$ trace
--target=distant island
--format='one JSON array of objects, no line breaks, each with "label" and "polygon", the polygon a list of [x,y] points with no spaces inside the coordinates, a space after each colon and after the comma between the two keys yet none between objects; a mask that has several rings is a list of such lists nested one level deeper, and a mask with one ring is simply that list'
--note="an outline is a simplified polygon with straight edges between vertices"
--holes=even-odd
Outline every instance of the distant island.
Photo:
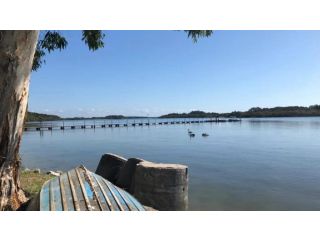
[{"label": "distant island", "polygon": [[[250,109],[247,111],[235,111],[228,113],[205,112],[203,111],[192,111],[188,113],[172,113],[160,116],[160,118],[208,118],[225,117],[229,118],[233,117],[240,118],[248,118],[271,117],[297,117],[316,116],[320,116],[320,105],[312,105],[308,107],[296,106],[265,108],[255,107]],[[55,115],[44,114],[32,112],[27,112],[26,119],[27,122],[36,121],[43,121],[66,120],[74,120],[107,119],[121,119],[144,118],[148,118],[143,116],[132,116],[114,115],[110,115],[102,117],[93,117],[89,118],[81,117],[63,118],[59,116]]]},{"label": "distant island", "polygon": [[312,105],[308,107],[296,106],[265,108],[255,107],[243,112],[239,111],[235,111],[228,113],[202,112],[204,111],[192,111],[188,113],[172,113],[160,116],[160,118],[206,118],[225,117],[248,118],[271,117],[297,117],[316,116],[320,116],[320,105]]}]

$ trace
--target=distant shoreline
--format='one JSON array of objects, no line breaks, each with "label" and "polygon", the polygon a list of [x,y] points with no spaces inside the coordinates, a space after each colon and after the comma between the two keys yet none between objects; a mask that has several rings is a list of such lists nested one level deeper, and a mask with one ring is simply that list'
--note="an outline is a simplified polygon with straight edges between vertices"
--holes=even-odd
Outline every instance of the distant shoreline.
[{"label": "distant shoreline", "polygon": [[214,118],[218,117],[233,118],[231,117],[240,118],[255,118],[278,117],[311,117],[320,116],[320,105],[312,105],[308,107],[294,106],[285,107],[263,108],[255,107],[250,109],[247,111],[235,111],[228,113],[221,113],[197,111],[192,111],[188,113],[172,113],[161,116],[161,118]]},{"label": "distant shoreline", "polygon": [[137,116],[110,115],[102,117],[93,117],[89,118],[83,117],[79,117],[63,118],[59,116],[55,115],[44,114],[32,112],[28,112],[26,118],[26,122],[39,121],[50,121],[73,120],[85,120],[108,119],[131,119],[148,118],[152,119],[157,118],[214,118],[218,117],[233,118],[259,118],[282,117],[320,117],[320,105],[312,105],[308,107],[294,106],[285,107],[263,108],[255,107],[250,109],[247,111],[235,111],[228,113],[221,113],[198,111],[192,111],[188,113],[171,113],[157,117]]}]

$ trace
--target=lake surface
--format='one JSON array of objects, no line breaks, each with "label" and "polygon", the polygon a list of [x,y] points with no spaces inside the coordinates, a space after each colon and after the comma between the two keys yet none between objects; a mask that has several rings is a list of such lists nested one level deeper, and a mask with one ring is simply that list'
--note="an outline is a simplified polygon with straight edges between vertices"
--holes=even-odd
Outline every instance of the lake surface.
[{"label": "lake surface", "polygon": [[[92,129],[58,130],[38,132],[25,132],[23,136],[21,151],[24,166],[30,168],[38,168],[46,170],[67,170],[82,164],[94,172],[102,154],[110,152],[127,157],[137,157],[156,162],[185,164],[189,166],[189,210],[320,210],[320,118],[311,117],[309,118],[282,118],[244,119],[240,122],[210,123],[179,125],[146,126]],[[188,128],[196,134],[195,138],[190,138],[187,133]],[[201,137],[204,132],[208,133],[210,137]]]}]

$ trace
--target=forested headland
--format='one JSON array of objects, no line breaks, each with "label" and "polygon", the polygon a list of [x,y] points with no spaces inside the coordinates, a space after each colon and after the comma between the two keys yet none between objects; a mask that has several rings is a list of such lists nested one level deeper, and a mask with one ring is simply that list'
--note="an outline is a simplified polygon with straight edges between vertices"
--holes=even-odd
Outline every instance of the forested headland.
[{"label": "forested headland", "polygon": [[60,117],[56,115],[45,114],[32,112],[27,112],[26,115],[26,120],[27,122],[36,121],[46,121],[61,120],[61,117]]},{"label": "forested headland", "polygon": [[172,113],[160,116],[162,118],[203,118],[226,117],[246,118],[257,117],[297,117],[316,116],[320,116],[320,105],[312,105],[308,107],[296,106],[281,107],[265,108],[256,107],[252,108],[247,111],[235,111],[228,113],[205,112],[201,111],[192,111],[188,113]]}]

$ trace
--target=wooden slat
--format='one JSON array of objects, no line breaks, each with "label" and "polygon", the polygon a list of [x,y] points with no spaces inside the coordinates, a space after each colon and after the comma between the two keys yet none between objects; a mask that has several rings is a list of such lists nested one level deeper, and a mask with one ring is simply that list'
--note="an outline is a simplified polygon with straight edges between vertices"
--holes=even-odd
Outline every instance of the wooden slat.
[{"label": "wooden slat", "polygon": [[62,206],[62,202],[60,188],[59,179],[60,178],[56,177],[51,180],[51,186],[53,194],[53,200],[55,211],[61,211],[63,210]]},{"label": "wooden slat", "polygon": [[113,184],[109,182],[107,182],[109,187],[109,188],[112,192],[118,199],[123,209],[123,211],[127,211],[131,209],[129,208],[127,203],[126,202],[126,201],[119,192]]},{"label": "wooden slat", "polygon": [[49,187],[50,191],[50,198],[49,196],[50,204],[50,209],[51,211],[55,211],[54,196],[53,185],[52,187],[53,183],[51,179]]},{"label": "wooden slat", "polygon": [[43,185],[43,186],[40,193],[40,211],[50,211],[50,195],[49,190],[50,180]]},{"label": "wooden slat", "polygon": [[131,195],[127,194],[126,193],[127,196],[134,204],[139,211],[145,211],[144,207],[141,205],[143,204],[141,204],[135,199],[136,198]]},{"label": "wooden slat", "polygon": [[145,211],[145,210],[142,205],[143,204],[141,204],[130,194],[124,190],[120,188],[119,189],[119,190],[127,200],[129,202],[133,205],[135,209],[133,210],[144,211]]},{"label": "wooden slat", "polygon": [[131,200],[127,198],[125,192],[117,187],[114,187],[115,191],[117,191],[130,211],[136,211],[137,209],[134,204],[130,201]]},{"label": "wooden slat", "polygon": [[68,211],[68,206],[66,198],[66,193],[64,183],[61,178],[61,175],[59,178],[60,187],[61,197],[63,209],[64,211]]},{"label": "wooden slat", "polygon": [[[64,192],[65,200],[66,200],[67,206],[65,209],[65,211],[73,211],[75,210],[75,206],[73,198],[73,196],[67,173],[63,173],[60,177],[61,192],[65,191]],[[63,188],[65,189],[62,189]]]},{"label": "wooden slat", "polygon": [[88,210],[87,207],[84,197],[78,178],[77,174],[75,170],[76,169],[73,169],[69,171],[70,176],[72,180],[76,194],[77,197],[79,202],[80,211],[86,211]]},{"label": "wooden slat", "polygon": [[[90,171],[83,166],[85,178],[88,180],[88,184],[90,185],[91,189],[94,193],[95,197],[96,195],[96,200],[99,206],[100,210],[104,210],[106,208],[104,208],[102,203],[100,199],[100,196],[102,200],[103,198],[103,197],[99,195],[98,191],[95,189],[97,189],[96,184],[96,182],[94,182],[91,176]],[[100,190],[99,192],[101,193]]]},{"label": "wooden slat", "polygon": [[[93,188],[96,196],[97,196],[98,202],[100,206],[102,211],[110,211],[111,203],[109,206],[110,201],[105,198],[103,191],[104,191],[100,186],[98,182],[94,176],[95,175],[88,171],[85,173],[87,173],[89,178],[92,183]],[[106,202],[109,201],[109,203]]]},{"label": "wooden slat", "polygon": [[118,194],[113,190],[111,185],[109,184],[107,180],[104,180],[105,185],[106,185],[109,190],[111,194],[115,200],[117,204],[121,211],[125,211],[126,210],[126,206],[125,208],[122,203],[124,201],[120,198],[122,197],[118,195],[120,194]]},{"label": "wooden slat", "polygon": [[100,199],[100,197],[97,191],[96,190],[95,186],[95,182],[93,182],[93,180],[90,175],[89,171],[85,168],[84,169],[84,175],[90,186],[92,191],[93,191],[94,195],[100,209],[100,210],[104,210],[103,205]]},{"label": "wooden slat", "polygon": [[95,180],[98,185],[100,189],[100,193],[101,191],[106,202],[109,209],[109,210],[113,211],[114,209],[113,205],[112,205],[110,200],[107,194],[101,184],[99,180],[97,179],[96,174],[92,174],[93,179]]},{"label": "wooden slat", "polygon": [[76,167],[75,171],[77,175],[78,179],[83,195],[87,208],[87,210],[91,211],[92,209],[92,207],[88,198],[85,187],[80,175],[78,167],[77,169]]},{"label": "wooden slat", "polygon": [[102,188],[106,194],[111,203],[112,207],[112,210],[115,211],[119,211],[121,210],[118,205],[114,197],[110,191],[108,187],[105,182],[105,179],[97,175],[96,176]]},{"label": "wooden slat", "polygon": [[82,166],[77,168],[77,172],[79,173],[81,183],[83,184],[84,190],[89,202],[90,207],[91,205],[91,210],[96,211],[102,210],[101,209],[99,205],[98,200],[93,190],[92,182],[90,182],[90,180],[85,174],[86,169]]},{"label": "wooden slat", "polygon": [[67,172],[68,180],[69,180],[70,188],[72,195],[73,199],[74,207],[76,211],[80,211],[80,207],[78,199],[74,185],[71,177],[70,172]]}]

